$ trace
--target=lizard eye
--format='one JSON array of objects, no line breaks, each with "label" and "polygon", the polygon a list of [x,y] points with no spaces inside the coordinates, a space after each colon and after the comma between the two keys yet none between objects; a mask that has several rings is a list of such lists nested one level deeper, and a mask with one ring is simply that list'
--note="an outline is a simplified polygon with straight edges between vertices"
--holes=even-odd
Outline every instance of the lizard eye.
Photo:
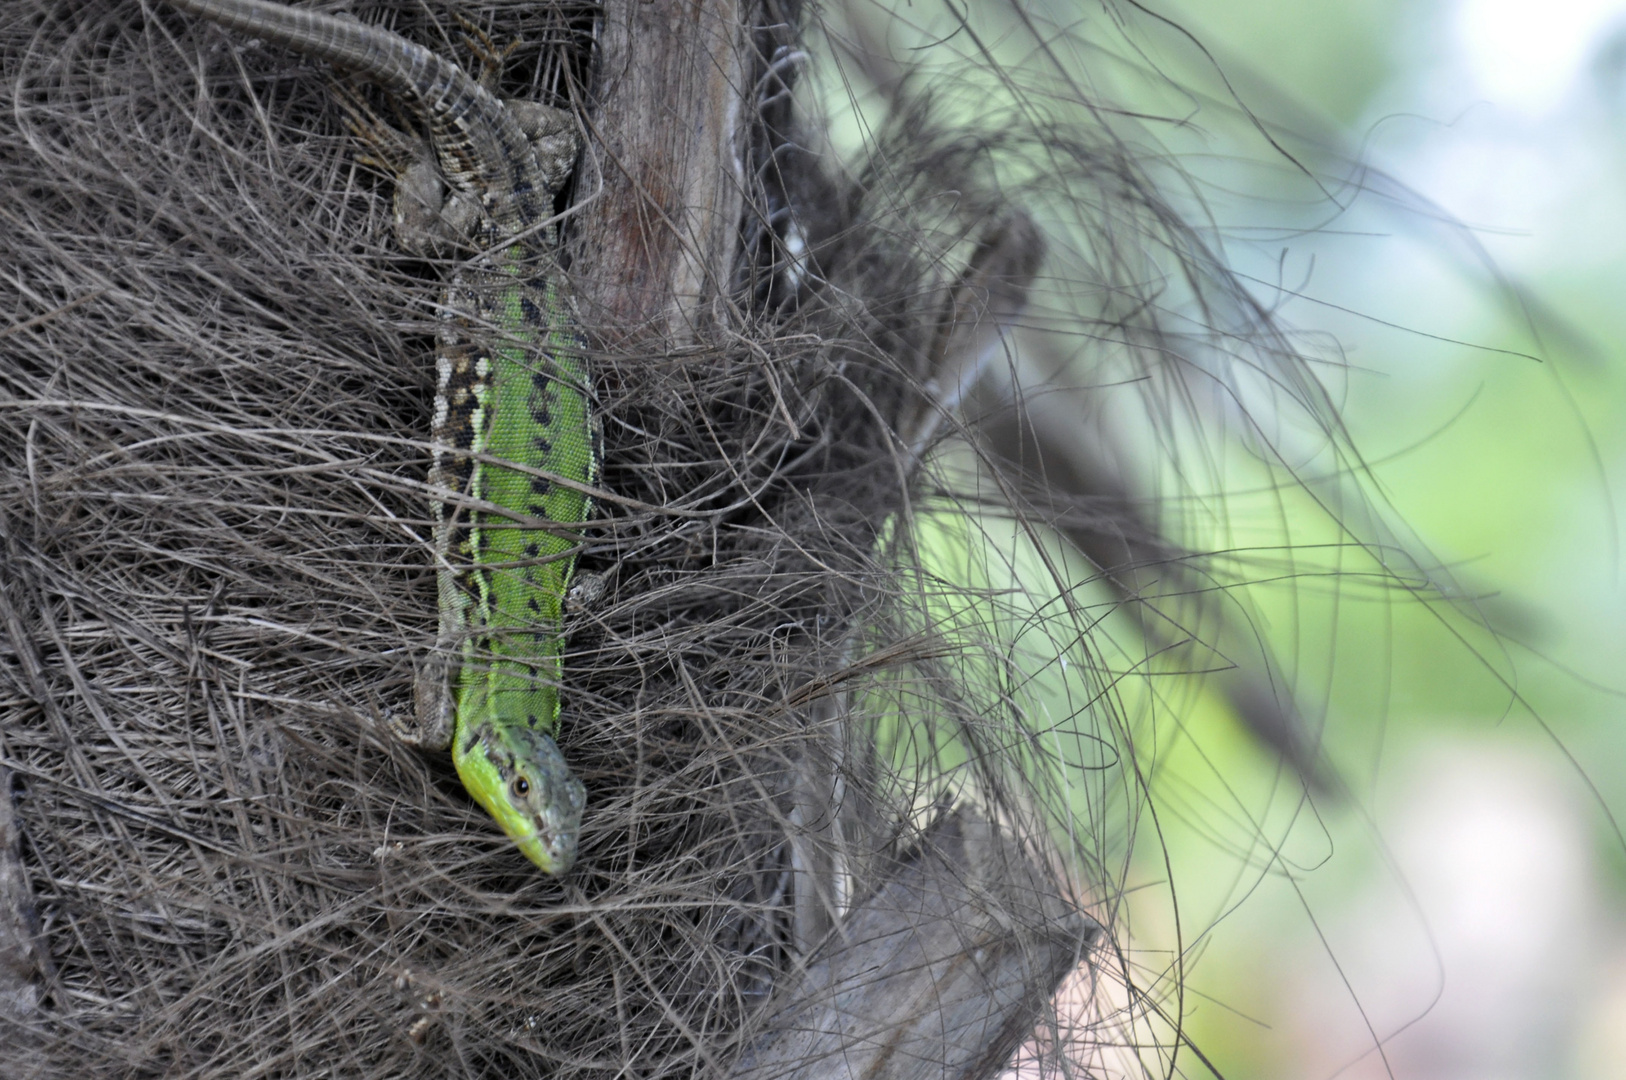
[{"label": "lizard eye", "polygon": [[530,790],[530,782],[522,776],[515,779],[511,785],[511,791],[517,797],[522,798],[528,794]]}]

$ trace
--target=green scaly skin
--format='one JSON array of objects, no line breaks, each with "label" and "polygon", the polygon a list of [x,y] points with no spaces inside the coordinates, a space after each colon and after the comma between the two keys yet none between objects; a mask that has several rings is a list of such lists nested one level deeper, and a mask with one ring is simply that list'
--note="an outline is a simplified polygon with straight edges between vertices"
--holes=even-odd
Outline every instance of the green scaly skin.
[{"label": "green scaly skin", "polygon": [[592,513],[586,489],[597,482],[598,456],[585,359],[557,274],[552,207],[577,152],[570,116],[533,103],[503,102],[456,65],[388,30],[259,0],[167,0],[179,9],[336,66],[378,86],[405,104],[428,134],[426,149],[352,111],[353,126],[396,171],[396,227],[405,247],[427,253],[449,238],[475,250],[449,280],[443,299],[431,473],[441,616],[439,642],[417,681],[416,730],[395,724],[398,735],[416,745],[450,750],[466,789],[542,871],[563,874],[575,860],[585,792],[557,748],[564,641],[562,604],[573,577],[579,525]]}]

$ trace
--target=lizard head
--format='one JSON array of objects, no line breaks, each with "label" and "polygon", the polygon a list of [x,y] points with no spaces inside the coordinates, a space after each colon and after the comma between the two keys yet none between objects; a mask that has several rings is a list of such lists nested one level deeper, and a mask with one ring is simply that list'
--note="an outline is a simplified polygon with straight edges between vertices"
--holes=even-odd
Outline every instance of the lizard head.
[{"label": "lizard head", "polygon": [[531,861],[548,874],[559,875],[569,870],[575,860],[585,800],[585,788],[572,773],[552,737],[528,727],[499,728],[482,724],[468,750],[454,755],[463,784]]}]

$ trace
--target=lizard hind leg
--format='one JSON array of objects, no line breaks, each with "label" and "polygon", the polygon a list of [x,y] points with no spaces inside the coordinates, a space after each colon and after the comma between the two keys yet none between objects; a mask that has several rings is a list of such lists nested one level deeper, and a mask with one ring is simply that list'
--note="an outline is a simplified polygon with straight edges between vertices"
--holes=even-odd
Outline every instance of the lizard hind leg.
[{"label": "lizard hind leg", "polygon": [[453,668],[446,654],[437,649],[422,664],[417,673],[414,686],[415,707],[413,719],[409,721],[396,714],[390,715],[389,726],[393,735],[403,743],[432,752],[443,752],[451,747],[455,730],[455,695],[450,675]]},{"label": "lizard hind leg", "polygon": [[[574,114],[539,102],[520,99],[504,99],[504,106],[519,123],[534,151],[544,181],[549,190],[556,191],[568,180],[582,146]],[[500,96],[499,89],[502,75],[508,60],[519,44],[517,37],[499,49],[489,34],[461,15],[457,15],[464,29],[463,41],[481,67],[478,83],[495,96]]]},{"label": "lizard hind leg", "polygon": [[494,96],[499,96],[498,90],[503,72],[508,60],[519,44],[519,39],[515,38],[499,49],[489,34],[459,12],[456,16],[463,29],[462,39],[465,46],[482,67],[476,81]]},{"label": "lizard hind leg", "polygon": [[570,177],[583,144],[574,113],[537,102],[510,99],[504,103],[523,129],[536,157],[539,170],[549,190],[558,191]]},{"label": "lizard hind leg", "polygon": [[410,255],[431,259],[450,258],[467,245],[480,212],[477,203],[454,192],[449,195],[427,137],[411,134],[380,119],[353,80],[334,80],[331,89],[345,115],[346,127],[364,150],[355,160],[386,173],[394,182],[393,229],[398,245]]}]

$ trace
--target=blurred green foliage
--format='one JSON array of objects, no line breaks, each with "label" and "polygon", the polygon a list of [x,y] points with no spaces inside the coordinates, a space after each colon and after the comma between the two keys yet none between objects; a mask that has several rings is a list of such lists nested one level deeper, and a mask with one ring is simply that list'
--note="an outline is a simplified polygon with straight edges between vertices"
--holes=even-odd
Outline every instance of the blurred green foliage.
[{"label": "blurred green foliage", "polygon": [[[1268,295],[1273,273],[1297,287],[1278,310],[1285,324],[1314,337],[1323,375],[1362,459],[1356,476],[1370,503],[1415,534],[1398,536],[1425,566],[1434,558],[1464,590],[1453,602],[1401,587],[1416,577],[1396,551],[1361,549],[1310,494],[1243,455],[1217,455],[1204,468],[1222,480],[1223,507],[1181,537],[1195,549],[1291,545],[1290,574],[1262,555],[1246,601],[1313,719],[1324,715],[1326,744],[1350,797],[1312,801],[1200,683],[1148,677],[1156,668],[1089,568],[1058,541],[945,505],[922,512],[917,536],[927,574],[986,597],[984,606],[928,606],[940,626],[995,627],[1024,679],[1019,704],[1041,736],[1066,735],[1076,810],[1100,842],[1103,862],[1132,849],[1125,920],[1147,988],[1228,1076],[1294,1076],[1291,969],[1315,968],[1335,983],[1344,955],[1321,931],[1384,882],[1402,889],[1386,859],[1385,824],[1399,782],[1439,749],[1504,743],[1568,780],[1608,876],[1604,907],[1619,913],[1626,890],[1626,860],[1612,814],[1626,811],[1626,615],[1621,576],[1626,420],[1626,175],[1619,112],[1600,106],[1583,70],[1562,113],[1537,122],[1484,99],[1453,59],[1453,5],[1235,0],[1224,5],[1189,3],[1157,10],[1206,45],[1206,55],[1151,18],[1124,35],[1145,51],[1115,67],[1088,49],[1108,23],[1097,8],[1044,8],[1087,83],[1165,116],[1181,95],[1143,74],[1152,69],[1191,91],[1189,128],[1161,131],[1180,168],[1237,198],[1226,255]],[[962,90],[983,81],[989,63],[1008,66],[1007,94],[1049,99],[1053,74],[990,5],[974,48],[943,12],[907,4],[878,37]],[[1080,738],[1077,719],[1109,694],[1144,772],[1151,808],[1103,783],[1101,743]],[[829,77],[835,145],[849,151],[865,139],[864,87]],[[1097,613],[1087,656],[1069,636],[1080,611]],[[1072,619],[1047,619],[1059,590],[1075,605]],[[1326,456],[1302,463],[1305,476],[1330,467]],[[1496,196],[1487,204],[1472,200],[1479,182]],[[1486,204],[1513,220],[1478,219]],[[1356,162],[1398,179],[1375,182]],[[1076,584],[1057,590],[1056,566]]]}]

